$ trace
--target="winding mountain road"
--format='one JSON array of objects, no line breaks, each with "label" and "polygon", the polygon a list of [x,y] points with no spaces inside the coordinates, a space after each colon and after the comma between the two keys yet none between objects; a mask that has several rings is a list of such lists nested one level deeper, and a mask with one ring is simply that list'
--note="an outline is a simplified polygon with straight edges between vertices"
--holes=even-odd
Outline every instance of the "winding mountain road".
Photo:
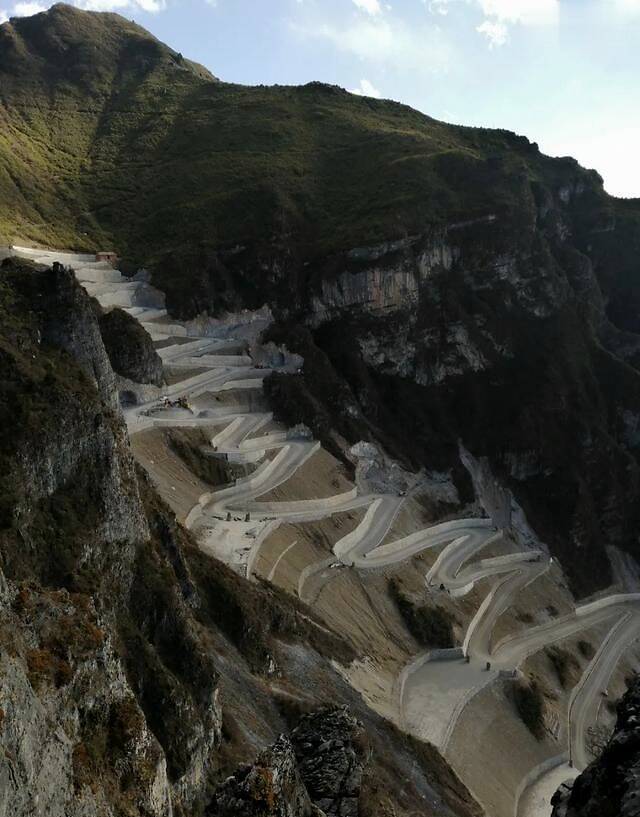
[{"label": "winding mountain road", "polygon": [[[360,494],[355,488],[332,497],[285,502],[259,501],[261,497],[291,479],[317,451],[320,444],[282,431],[255,436],[271,419],[271,414],[224,408],[201,411],[163,406],[160,398],[176,399],[240,388],[260,388],[269,370],[255,367],[238,340],[202,337],[187,339],[187,328],[168,321],[161,294],[143,281],[132,281],[93,256],[13,247],[14,254],[48,264],[55,261],[75,268],[79,282],[104,306],[121,305],[164,345],[157,350],[167,367],[186,370],[201,368],[206,370],[161,389],[156,398],[123,410],[130,434],[156,426],[194,427],[224,425],[211,440],[210,455],[259,464],[254,472],[234,484],[201,497],[188,518],[188,525],[198,533],[227,516],[226,537],[237,527],[238,538],[250,532],[247,521],[228,520],[235,514],[248,515],[257,525],[248,546],[247,575],[267,535],[280,523],[313,521],[358,508],[367,508],[357,528],[334,543],[332,554],[303,570],[298,583],[299,597],[311,601],[312,590],[332,578],[342,567],[361,571],[390,569],[429,549],[443,548],[425,578],[426,591],[463,597],[482,581],[492,584],[467,630],[462,648],[449,654],[422,653],[405,668],[398,684],[401,720],[406,729],[440,746],[445,754],[461,714],[481,690],[496,680],[501,672],[514,673],[528,656],[548,646],[605,623],[608,632],[572,694],[567,713],[568,750],[575,767],[582,768],[590,761],[585,739],[588,726],[595,722],[601,695],[622,655],[640,636],[640,595],[612,596],[575,609],[572,613],[530,628],[493,644],[492,639],[497,619],[514,604],[521,591],[549,570],[550,561],[544,553],[533,550],[482,559],[481,552],[502,537],[489,518],[450,519],[383,544],[405,499],[396,495]],[[294,547],[295,540],[278,558],[269,576]],[[557,767],[539,774],[558,775]]]}]

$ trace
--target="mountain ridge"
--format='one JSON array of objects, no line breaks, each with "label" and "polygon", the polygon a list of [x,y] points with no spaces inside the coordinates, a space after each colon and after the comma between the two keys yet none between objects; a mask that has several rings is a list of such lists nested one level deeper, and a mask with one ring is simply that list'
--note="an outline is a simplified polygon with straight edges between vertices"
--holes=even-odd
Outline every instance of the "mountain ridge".
[{"label": "mountain ridge", "polygon": [[[14,137],[3,148],[13,147],[15,168],[9,173],[9,155],[0,153],[4,173],[0,188],[17,207],[13,219],[0,211],[0,232],[8,244],[38,240],[53,246],[97,247],[105,242],[141,263],[150,263],[169,250],[181,250],[193,243],[212,249],[249,241],[267,249],[293,235],[300,255],[310,257],[421,232],[426,226],[475,217],[510,208],[514,192],[504,173],[542,175],[571,168],[597,191],[603,186],[597,173],[580,169],[573,160],[546,160],[527,139],[508,132],[446,125],[399,103],[358,97],[336,87],[313,83],[303,86],[251,87],[215,82],[175,52],[117,14],[86,12],[60,4],[32,18],[14,19],[0,28],[3,121]],[[24,206],[18,192],[38,183],[15,157],[38,166],[43,213],[20,216]],[[137,202],[147,216],[133,228],[130,209]],[[41,139],[54,148],[54,156],[43,156]],[[58,209],[46,199],[57,193]],[[67,204],[72,196],[79,196],[75,208]],[[49,91],[37,94],[40,81]],[[44,80],[37,72],[46,65]]]}]

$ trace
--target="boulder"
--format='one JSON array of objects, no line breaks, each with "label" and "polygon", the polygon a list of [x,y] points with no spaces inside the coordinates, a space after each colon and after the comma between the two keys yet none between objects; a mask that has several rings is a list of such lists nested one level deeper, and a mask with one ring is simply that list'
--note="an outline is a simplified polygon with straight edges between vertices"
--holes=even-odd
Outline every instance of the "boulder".
[{"label": "boulder", "polygon": [[123,310],[116,307],[99,315],[99,324],[102,338],[114,371],[121,376],[137,383],[152,384],[160,387],[163,382],[163,365],[160,357],[155,350],[150,336],[136,319]]}]

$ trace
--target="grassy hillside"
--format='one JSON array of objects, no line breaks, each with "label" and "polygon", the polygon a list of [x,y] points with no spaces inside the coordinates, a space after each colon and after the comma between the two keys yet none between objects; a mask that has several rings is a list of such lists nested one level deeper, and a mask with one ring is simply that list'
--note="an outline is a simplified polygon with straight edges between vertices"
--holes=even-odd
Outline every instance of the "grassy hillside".
[{"label": "grassy hillside", "polygon": [[[199,245],[209,249],[247,243],[260,247],[294,243],[294,252],[309,257],[422,231],[430,224],[511,210],[525,180],[577,172],[575,163],[546,161],[527,140],[506,132],[461,128],[440,123],[397,103],[357,97],[337,88],[316,84],[299,87],[243,87],[222,83],[119,15],[84,12],[61,4],[46,13],[0,25],[0,242],[24,241],[78,248],[114,247],[123,254],[147,263],[168,251]],[[589,184],[599,190],[599,176],[585,174]]]}]

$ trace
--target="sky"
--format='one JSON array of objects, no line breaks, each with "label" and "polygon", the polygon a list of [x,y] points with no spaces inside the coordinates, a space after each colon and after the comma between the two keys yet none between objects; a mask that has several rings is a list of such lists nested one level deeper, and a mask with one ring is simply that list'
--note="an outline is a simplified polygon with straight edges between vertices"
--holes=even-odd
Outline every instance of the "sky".
[{"label": "sky", "polygon": [[[315,80],[336,84],[352,92],[402,101],[435,118],[460,124],[504,128],[526,135],[550,155],[571,155],[603,176],[606,189],[615,196],[640,197],[640,5],[638,0],[331,0],[74,0],[75,5],[94,10],[113,10],[135,20],[176,50],[203,64],[224,81],[248,84],[300,84]],[[37,13],[51,4],[41,0],[0,0],[0,20]]]}]

